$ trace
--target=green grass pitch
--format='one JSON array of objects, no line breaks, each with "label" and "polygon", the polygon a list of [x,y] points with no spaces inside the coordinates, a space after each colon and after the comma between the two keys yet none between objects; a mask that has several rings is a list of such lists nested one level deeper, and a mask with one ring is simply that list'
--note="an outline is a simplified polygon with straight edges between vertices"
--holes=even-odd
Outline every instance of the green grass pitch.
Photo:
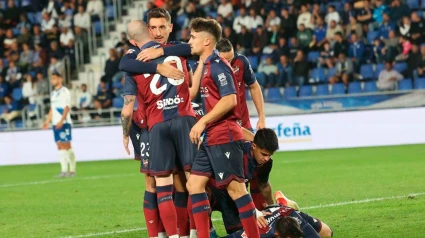
[{"label": "green grass pitch", "polygon": [[[274,168],[271,175],[272,190],[281,190],[290,198],[296,201],[308,213],[321,219],[333,228],[336,237],[424,237],[425,201],[425,145],[310,151],[277,153],[274,157]],[[147,237],[142,210],[142,202],[144,183],[142,175],[138,173],[138,162],[127,160],[92,162],[79,163],[77,177],[64,179],[52,178],[59,171],[59,164],[0,167],[0,238],[16,237]],[[225,234],[221,222],[217,219],[214,223],[220,236]],[[221,218],[219,213],[215,213],[214,218]]]}]

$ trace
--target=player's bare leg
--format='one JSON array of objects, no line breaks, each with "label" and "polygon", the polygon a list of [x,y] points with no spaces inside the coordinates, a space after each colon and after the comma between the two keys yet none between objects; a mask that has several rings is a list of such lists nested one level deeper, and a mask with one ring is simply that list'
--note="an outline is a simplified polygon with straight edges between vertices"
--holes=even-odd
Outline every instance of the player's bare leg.
[{"label": "player's bare leg", "polygon": [[177,215],[173,200],[173,196],[172,196],[174,188],[173,183],[173,175],[172,174],[165,176],[155,176],[157,196],[158,207],[160,216],[167,234],[169,238],[179,238],[178,226],[178,222]]},{"label": "player's bare leg", "polygon": [[210,223],[209,217],[211,212],[210,205],[207,194],[205,192],[205,187],[209,179],[209,177],[192,174],[190,174],[188,181],[186,186],[188,190],[190,195],[191,205],[192,206],[187,208],[192,210],[197,232],[198,238],[210,238]]},{"label": "player's bare leg", "polygon": [[174,204],[175,204],[178,220],[179,229],[180,237],[183,238],[188,238],[190,234],[190,227],[188,209],[187,210],[188,202],[188,193],[185,185],[187,181],[185,173],[183,171],[179,171],[172,176],[174,176],[175,198]]},{"label": "player's bare leg", "polygon": [[245,184],[234,180],[229,183],[227,190],[230,196],[236,204],[239,212],[239,216],[244,229],[248,237],[253,238],[259,238],[259,230],[257,224],[256,216],[256,212],[255,206],[251,198],[246,189]]},{"label": "player's bare leg", "polygon": [[64,150],[66,151],[68,160],[69,168],[69,173],[67,173],[67,176],[70,177],[74,177],[75,175],[76,165],[75,156],[71,146],[71,142],[64,142],[66,143],[62,143],[63,149]]},{"label": "player's bare leg", "polygon": [[63,177],[66,177],[68,170],[68,162],[69,160],[67,151],[65,150],[64,143],[60,142],[57,143],[57,149],[58,147],[60,161],[61,169],[61,173],[58,175],[56,176],[61,178]]}]

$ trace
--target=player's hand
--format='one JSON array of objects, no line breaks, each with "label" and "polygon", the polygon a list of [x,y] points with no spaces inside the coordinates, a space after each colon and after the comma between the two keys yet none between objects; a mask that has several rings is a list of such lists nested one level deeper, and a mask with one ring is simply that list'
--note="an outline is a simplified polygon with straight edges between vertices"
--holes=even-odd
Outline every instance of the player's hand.
[{"label": "player's hand", "polygon": [[179,80],[184,78],[185,75],[183,71],[180,70],[173,66],[171,65],[176,63],[176,61],[168,61],[157,65],[157,71],[159,74],[168,78]]},{"label": "player's hand", "polygon": [[145,49],[139,53],[136,59],[137,60],[145,62],[151,60],[155,59],[165,54],[163,48],[148,48],[146,49]]},{"label": "player's hand", "polygon": [[59,122],[58,122],[55,128],[57,129],[57,130],[62,128],[63,126],[63,122],[61,121]]},{"label": "player's hand", "polygon": [[201,136],[204,130],[206,125],[201,120],[197,122],[192,128],[189,135],[192,143],[197,144],[201,141]]},{"label": "player's hand", "polygon": [[259,119],[257,123],[256,129],[258,130],[266,127],[265,118],[261,118],[263,119]]},{"label": "player's hand", "polygon": [[257,223],[259,228],[263,228],[268,226],[268,223],[266,219],[265,218],[266,215],[270,215],[273,213],[265,212],[264,211],[260,213],[262,213],[262,215],[257,217]]},{"label": "player's hand", "polygon": [[128,155],[130,155],[130,151],[128,147],[129,143],[129,136],[123,136],[123,144],[126,151]]},{"label": "player's hand", "polygon": [[49,123],[45,122],[44,124],[43,122],[42,128],[43,130],[48,129],[49,125]]}]

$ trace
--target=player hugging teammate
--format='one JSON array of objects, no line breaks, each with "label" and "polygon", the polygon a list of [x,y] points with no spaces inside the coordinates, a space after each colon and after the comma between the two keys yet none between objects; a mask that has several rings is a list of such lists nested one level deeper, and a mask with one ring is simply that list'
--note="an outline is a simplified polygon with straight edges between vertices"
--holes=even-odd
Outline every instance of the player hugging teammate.
[{"label": "player hugging teammate", "polygon": [[[172,30],[171,17],[165,9],[153,9],[148,14],[148,25],[138,20],[130,22],[128,26],[128,35],[133,46],[121,60],[120,69],[126,72],[125,95],[125,103],[122,111],[123,141],[126,150],[131,137],[136,157],[141,160],[141,171],[145,173],[146,189],[144,197],[144,211],[149,237],[194,237],[205,238],[214,236],[210,221],[211,211],[231,207],[228,212],[237,224],[228,233],[236,232],[230,237],[282,237],[281,227],[271,236],[266,236],[257,224],[257,217],[266,226],[266,217],[275,211],[263,214],[256,209],[254,203],[260,210],[273,203],[268,175],[271,171],[272,163],[270,157],[278,148],[277,137],[273,130],[265,129],[264,105],[260,87],[246,57],[239,54],[235,55],[229,42],[221,38],[221,27],[216,21],[199,18],[193,19],[190,25],[191,35],[189,44],[175,42],[168,43],[168,36]],[[252,132],[245,96],[245,84],[250,89],[260,119],[257,125],[258,132],[253,139],[253,134],[242,129],[241,125]],[[191,102],[199,92],[202,99],[202,111],[204,115],[196,118]],[[246,181],[256,181],[257,198],[254,202],[246,188]],[[192,55],[200,56],[198,64],[194,74],[186,59]],[[225,196],[227,200],[220,200],[220,207],[215,206],[218,196]],[[138,109],[133,112],[135,99],[138,103]],[[247,144],[245,140],[255,140]],[[226,224],[226,229],[231,226]]]}]

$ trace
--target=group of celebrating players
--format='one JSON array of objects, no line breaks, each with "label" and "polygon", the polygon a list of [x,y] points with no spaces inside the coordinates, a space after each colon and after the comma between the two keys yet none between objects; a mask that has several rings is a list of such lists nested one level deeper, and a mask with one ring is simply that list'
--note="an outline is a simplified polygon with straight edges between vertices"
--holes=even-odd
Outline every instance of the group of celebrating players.
[{"label": "group of celebrating players", "polygon": [[[191,32],[189,43],[168,42],[168,37],[172,29],[170,13],[159,8],[149,11],[147,24],[139,20],[129,22],[127,32],[132,47],[120,61],[120,69],[125,72],[124,103],[121,116],[123,129],[123,143],[129,154],[128,144],[131,138],[136,158],[141,161],[141,172],[145,174],[145,190],[143,206],[149,237],[216,237],[210,218],[212,210],[221,211],[228,237],[247,237],[251,238],[266,237],[331,237],[332,231],[326,224],[297,210],[291,201],[278,192],[276,197],[278,204],[274,204],[269,179],[272,163],[271,156],[279,147],[278,138],[273,130],[265,128],[264,104],[260,86],[246,57],[235,53],[230,42],[221,38],[222,27],[214,20],[198,18],[192,20],[189,27]],[[256,135],[252,131],[245,95],[246,84],[250,91],[259,116]],[[192,70],[187,58],[193,56],[199,56],[196,68]],[[201,106],[191,103],[199,94],[202,100]],[[246,190],[249,182],[251,195]],[[137,110],[133,110],[137,100]]]}]

